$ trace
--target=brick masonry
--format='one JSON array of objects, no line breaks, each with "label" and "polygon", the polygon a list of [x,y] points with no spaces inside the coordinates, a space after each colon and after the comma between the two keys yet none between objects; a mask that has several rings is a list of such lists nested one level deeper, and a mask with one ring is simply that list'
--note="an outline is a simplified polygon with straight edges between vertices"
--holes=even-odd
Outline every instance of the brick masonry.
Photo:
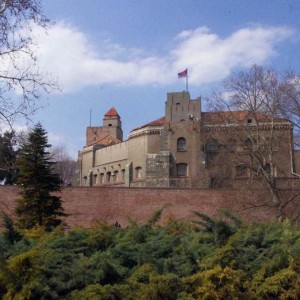
[{"label": "brick masonry", "polygon": [[[141,223],[149,219],[154,211],[163,207],[166,203],[168,206],[164,209],[161,220],[162,223],[171,218],[180,219],[195,219],[194,211],[200,211],[211,216],[218,216],[218,209],[227,209],[236,213],[243,219],[247,220],[264,221],[271,220],[276,218],[276,212],[273,208],[267,207],[263,207],[245,210],[244,191],[229,189],[166,189],[144,188],[84,187],[70,187],[62,189],[61,197],[65,211],[69,216],[65,220],[68,226],[73,227],[77,226],[90,227],[95,221],[104,221],[112,224],[117,221],[123,226],[128,225],[128,218],[134,219]],[[15,186],[0,186],[0,211],[13,214],[15,202],[21,189]],[[266,199],[267,196],[263,190],[252,190],[250,193],[252,203],[260,203],[261,199]]]}]

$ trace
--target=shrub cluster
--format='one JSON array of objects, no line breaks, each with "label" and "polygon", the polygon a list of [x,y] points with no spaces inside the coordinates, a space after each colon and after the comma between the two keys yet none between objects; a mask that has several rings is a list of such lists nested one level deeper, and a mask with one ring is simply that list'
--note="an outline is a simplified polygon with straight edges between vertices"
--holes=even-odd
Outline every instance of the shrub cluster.
[{"label": "shrub cluster", "polygon": [[231,216],[227,221],[212,219],[198,212],[199,222],[188,222],[171,220],[163,226],[156,225],[159,213],[146,223],[141,225],[132,220],[127,228],[100,223],[89,229],[78,228],[65,232],[58,228],[51,232],[38,228],[20,231],[16,231],[11,223],[6,220],[6,230],[0,234],[0,299],[154,299],[296,299],[300,299],[300,235],[299,226],[288,223],[246,224]]}]

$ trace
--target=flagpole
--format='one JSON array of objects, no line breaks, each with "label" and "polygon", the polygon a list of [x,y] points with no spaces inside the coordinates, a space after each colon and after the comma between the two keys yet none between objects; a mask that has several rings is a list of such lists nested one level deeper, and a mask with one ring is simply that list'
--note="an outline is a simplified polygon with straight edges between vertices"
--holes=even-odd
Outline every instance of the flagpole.
[{"label": "flagpole", "polygon": [[186,90],[188,93],[188,73],[186,76]]},{"label": "flagpole", "polygon": [[178,73],[178,78],[180,78],[185,77],[186,79],[186,92],[188,92],[188,68],[187,68],[181,72]]}]

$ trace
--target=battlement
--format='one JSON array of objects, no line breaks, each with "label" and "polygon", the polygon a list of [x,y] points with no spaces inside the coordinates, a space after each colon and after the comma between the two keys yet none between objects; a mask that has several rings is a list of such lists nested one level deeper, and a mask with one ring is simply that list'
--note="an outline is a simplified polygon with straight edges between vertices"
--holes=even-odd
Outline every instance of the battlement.
[{"label": "battlement", "polygon": [[165,122],[175,122],[192,121],[196,120],[200,121],[201,117],[201,99],[199,96],[196,100],[191,100],[189,92],[173,92],[167,94],[167,98],[165,110]]}]

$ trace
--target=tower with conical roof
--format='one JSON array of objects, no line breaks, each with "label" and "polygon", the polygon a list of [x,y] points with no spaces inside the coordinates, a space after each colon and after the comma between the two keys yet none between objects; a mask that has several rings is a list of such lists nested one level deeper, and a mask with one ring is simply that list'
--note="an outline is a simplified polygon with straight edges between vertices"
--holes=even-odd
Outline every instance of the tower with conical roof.
[{"label": "tower with conical roof", "polygon": [[87,127],[86,136],[86,146],[94,145],[98,144],[101,145],[106,146],[118,143],[123,141],[123,134],[121,122],[121,119],[118,113],[114,107],[113,107],[107,111],[104,116],[103,121],[103,126],[93,127]]},{"label": "tower with conical roof", "polygon": [[103,121],[103,126],[115,126],[121,128],[121,122],[120,117],[115,108],[113,107],[107,111],[104,116]]},{"label": "tower with conical roof", "polygon": [[110,131],[112,136],[122,141],[123,139],[123,134],[121,122],[121,119],[118,113],[114,107],[113,107],[106,112],[103,119],[103,127],[108,127],[109,131]]}]

